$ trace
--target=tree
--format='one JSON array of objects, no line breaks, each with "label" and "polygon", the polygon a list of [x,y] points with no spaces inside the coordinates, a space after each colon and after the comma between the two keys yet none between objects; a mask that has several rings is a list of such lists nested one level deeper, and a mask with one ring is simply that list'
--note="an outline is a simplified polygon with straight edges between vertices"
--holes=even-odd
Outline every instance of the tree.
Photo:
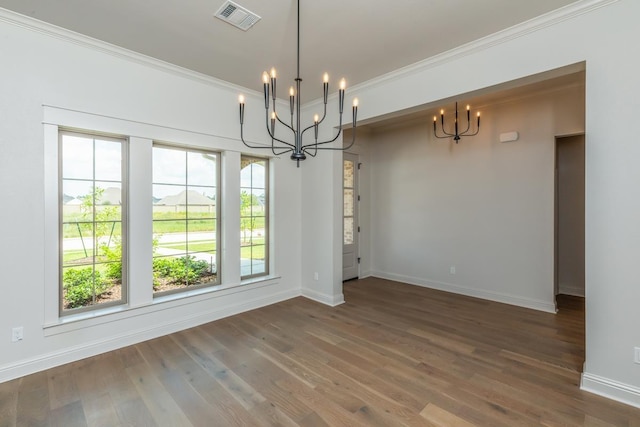
[{"label": "tree", "polygon": [[243,235],[243,243],[247,243],[247,230],[251,231],[254,227],[255,223],[255,218],[251,214],[251,210],[252,206],[259,205],[259,200],[254,194],[247,193],[244,189],[241,193],[241,228]]},{"label": "tree", "polygon": [[[84,227],[90,227],[93,225],[97,248],[105,244],[109,246],[113,237],[115,227],[115,223],[119,220],[117,207],[105,203],[101,205],[101,200],[104,194],[104,189],[99,187],[95,187],[94,191],[86,195],[81,198],[82,202],[81,206],[82,218],[85,222]],[[106,243],[102,240],[108,235],[109,237]],[[101,206],[100,210],[97,206]]]}]

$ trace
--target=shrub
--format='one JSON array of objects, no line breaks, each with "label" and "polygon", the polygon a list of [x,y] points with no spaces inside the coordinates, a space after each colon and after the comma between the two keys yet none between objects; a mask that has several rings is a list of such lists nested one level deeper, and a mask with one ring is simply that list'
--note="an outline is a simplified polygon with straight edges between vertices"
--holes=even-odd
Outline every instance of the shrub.
[{"label": "shrub", "polygon": [[91,267],[80,269],[70,269],[65,272],[63,278],[63,288],[65,293],[64,297],[67,304],[67,308],[74,308],[81,307],[93,302],[94,296],[96,297],[104,292],[109,288],[109,284],[101,275],[99,271],[93,271]]},{"label": "shrub", "polygon": [[118,240],[113,248],[103,244],[101,248],[106,258],[109,263],[105,264],[105,274],[107,278],[115,279],[119,281],[122,279],[122,243]]},{"label": "shrub", "polygon": [[168,279],[175,284],[186,285],[192,284],[206,274],[209,266],[207,262],[203,260],[197,260],[192,256],[185,256],[178,258],[155,258],[153,262],[153,270],[159,277],[163,277]]},{"label": "shrub", "polygon": [[174,259],[172,258],[153,258],[153,271],[157,273],[161,277],[166,277],[170,276]]}]

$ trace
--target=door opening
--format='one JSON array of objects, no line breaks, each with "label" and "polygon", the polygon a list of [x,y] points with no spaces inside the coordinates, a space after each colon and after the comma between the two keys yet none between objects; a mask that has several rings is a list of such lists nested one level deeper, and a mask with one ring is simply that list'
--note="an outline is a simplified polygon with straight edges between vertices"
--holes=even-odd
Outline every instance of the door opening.
[{"label": "door opening", "polygon": [[555,294],[571,295],[581,297],[585,297],[585,142],[584,134],[575,136],[561,137],[556,138],[555,221]]},{"label": "door opening", "polygon": [[359,198],[358,191],[358,155],[344,152],[343,157],[343,281],[359,278],[359,234],[358,211],[358,202]]}]

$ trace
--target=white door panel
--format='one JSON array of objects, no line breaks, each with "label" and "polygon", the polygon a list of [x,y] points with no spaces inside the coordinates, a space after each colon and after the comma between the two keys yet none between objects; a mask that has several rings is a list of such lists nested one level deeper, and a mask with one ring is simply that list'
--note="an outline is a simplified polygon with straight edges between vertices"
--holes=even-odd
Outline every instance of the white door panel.
[{"label": "white door panel", "polygon": [[358,230],[358,158],[356,154],[344,153],[343,160],[343,280],[347,280],[357,278],[359,274],[358,256],[359,252],[358,243],[359,239]]}]

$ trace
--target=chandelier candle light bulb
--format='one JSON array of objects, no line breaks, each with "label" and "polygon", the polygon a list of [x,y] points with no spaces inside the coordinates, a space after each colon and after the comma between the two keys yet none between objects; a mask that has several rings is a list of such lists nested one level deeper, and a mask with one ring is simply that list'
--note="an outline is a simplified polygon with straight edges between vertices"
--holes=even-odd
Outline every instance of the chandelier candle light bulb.
[{"label": "chandelier candle light bulb", "polygon": [[[276,93],[276,72],[275,68],[272,68],[270,74],[270,78],[272,97],[275,109]],[[267,91],[266,96],[268,96],[268,92]]]},{"label": "chandelier candle light bulb", "polygon": [[317,142],[318,136],[318,128],[319,118],[318,114],[315,114],[314,117],[314,131],[315,139]]},{"label": "chandelier candle light bulb", "polygon": [[291,116],[293,116],[294,112],[295,102],[295,91],[293,87],[290,87],[289,91],[289,95],[290,107]]},{"label": "chandelier candle light bulb", "polygon": [[275,135],[275,128],[276,114],[277,113],[273,112],[271,114],[271,134],[274,135]]},{"label": "chandelier candle light bulb", "polygon": [[269,74],[265,71],[264,71],[262,76],[263,82],[263,86],[265,102],[265,108],[268,109],[269,107]]},{"label": "chandelier candle light bulb", "polygon": [[358,105],[359,103],[358,98],[354,98],[353,102],[352,111],[353,116],[352,121],[353,119],[353,123],[355,123],[357,119],[357,113]]},{"label": "chandelier candle light bulb", "polygon": [[244,120],[244,116],[245,98],[243,94],[239,95],[240,116],[240,124],[242,125]]},{"label": "chandelier candle light bulb", "polygon": [[329,81],[329,77],[328,73],[325,72],[323,76],[323,100],[325,105],[327,104],[328,98]]},{"label": "chandelier candle light bulb", "polygon": [[339,112],[341,116],[343,112],[344,100],[344,98],[346,85],[346,81],[343,77],[340,82],[339,89]]}]

